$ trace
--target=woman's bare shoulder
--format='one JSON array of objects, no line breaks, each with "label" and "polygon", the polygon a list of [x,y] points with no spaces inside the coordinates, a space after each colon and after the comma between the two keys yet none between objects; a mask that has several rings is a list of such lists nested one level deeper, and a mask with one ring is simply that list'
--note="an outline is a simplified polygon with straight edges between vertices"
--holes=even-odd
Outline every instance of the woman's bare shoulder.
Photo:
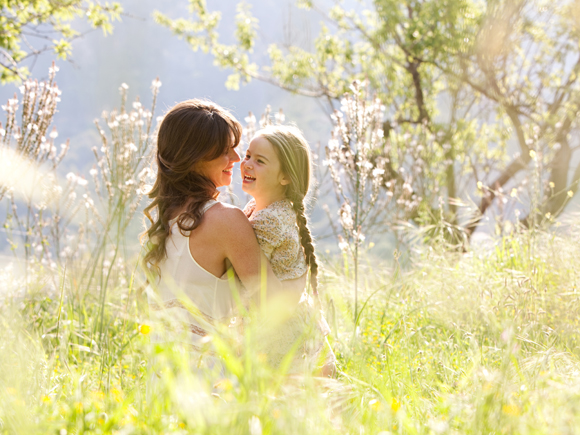
[{"label": "woman's bare shoulder", "polygon": [[251,224],[249,223],[248,219],[241,209],[233,205],[219,202],[207,210],[205,214],[205,218],[209,227],[218,231],[225,231],[228,233],[242,229],[251,228]]}]

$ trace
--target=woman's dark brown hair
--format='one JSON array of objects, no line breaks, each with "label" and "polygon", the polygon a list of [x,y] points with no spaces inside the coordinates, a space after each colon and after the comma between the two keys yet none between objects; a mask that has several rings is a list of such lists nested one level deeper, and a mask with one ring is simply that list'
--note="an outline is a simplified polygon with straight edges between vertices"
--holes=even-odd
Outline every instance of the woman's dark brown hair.
[{"label": "woman's dark brown hair", "polygon": [[228,152],[230,148],[238,146],[242,133],[242,126],[228,111],[209,101],[194,99],[178,103],[166,114],[159,128],[157,144],[157,178],[151,191],[148,195],[153,201],[145,208],[144,213],[151,225],[143,235],[146,241],[146,253],[143,261],[147,269],[159,272],[158,264],[166,257],[166,240],[170,233],[170,220],[182,211],[177,220],[178,227],[182,234],[193,230],[201,223],[203,216],[203,206],[207,201],[215,198],[219,192],[212,181],[194,170],[200,162],[210,161]]}]

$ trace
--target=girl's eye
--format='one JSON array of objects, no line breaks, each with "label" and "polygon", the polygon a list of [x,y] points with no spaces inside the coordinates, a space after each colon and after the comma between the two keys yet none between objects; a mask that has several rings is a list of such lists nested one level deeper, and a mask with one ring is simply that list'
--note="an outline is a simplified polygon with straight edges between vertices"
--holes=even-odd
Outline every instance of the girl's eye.
[{"label": "girl's eye", "polygon": [[265,164],[264,163],[262,160],[258,159],[257,162],[261,164]]}]

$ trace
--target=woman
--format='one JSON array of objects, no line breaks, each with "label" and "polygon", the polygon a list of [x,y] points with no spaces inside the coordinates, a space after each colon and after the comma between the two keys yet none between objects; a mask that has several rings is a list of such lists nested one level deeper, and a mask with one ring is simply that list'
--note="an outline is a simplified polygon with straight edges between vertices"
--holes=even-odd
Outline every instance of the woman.
[{"label": "woman", "polygon": [[[236,149],[240,141],[242,130],[240,123],[228,112],[216,104],[200,100],[188,100],[174,106],[165,116],[158,133],[157,178],[149,196],[153,201],[144,211],[151,224],[146,233],[147,249],[144,261],[151,285],[147,289],[151,318],[154,323],[151,336],[152,342],[185,342],[193,357],[195,366],[199,368],[215,364],[217,360],[208,355],[206,335],[217,323],[227,323],[236,313],[236,301],[241,282],[245,288],[241,298],[247,300],[260,295],[261,265],[267,265],[267,297],[285,298],[284,305],[288,307],[296,306],[304,287],[305,277],[281,285],[263,256],[249,221],[242,211],[236,207],[219,202],[217,188],[231,183],[234,163],[241,161]],[[230,264],[235,271],[236,278],[228,279],[226,273]]]}]

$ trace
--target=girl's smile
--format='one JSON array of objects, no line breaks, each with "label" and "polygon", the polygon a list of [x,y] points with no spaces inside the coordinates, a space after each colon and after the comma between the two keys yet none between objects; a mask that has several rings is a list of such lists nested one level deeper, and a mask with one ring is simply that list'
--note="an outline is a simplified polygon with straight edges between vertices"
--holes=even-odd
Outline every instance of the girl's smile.
[{"label": "girl's smile", "polygon": [[268,140],[261,136],[256,136],[251,141],[245,156],[241,163],[241,173],[243,182],[242,187],[244,191],[254,197],[256,204],[256,210],[260,210],[277,201],[285,198],[285,186],[289,183],[289,179],[280,171],[280,161],[274,148]]}]

